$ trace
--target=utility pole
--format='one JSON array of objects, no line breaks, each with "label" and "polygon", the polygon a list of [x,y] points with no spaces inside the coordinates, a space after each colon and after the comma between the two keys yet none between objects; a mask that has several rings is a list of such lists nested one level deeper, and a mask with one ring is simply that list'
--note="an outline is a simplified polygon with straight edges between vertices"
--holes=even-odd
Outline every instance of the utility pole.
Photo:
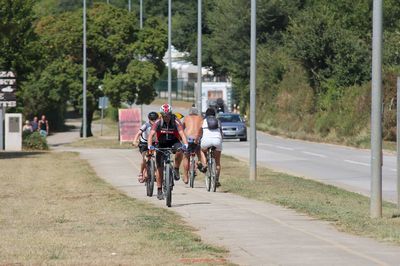
[{"label": "utility pole", "polygon": [[257,153],[256,155],[257,150],[256,119],[256,0],[251,0],[251,59],[250,82],[250,180],[255,181],[257,174]]},{"label": "utility pole", "polygon": [[140,0],[140,29],[144,28],[143,27],[143,0]]},{"label": "utility pole", "polygon": [[197,84],[197,97],[196,95],[197,103],[197,107],[199,111],[200,115],[202,112],[202,0],[198,0],[198,46],[197,63],[198,67]]},{"label": "utility pole", "polygon": [[128,0],[128,11],[131,12],[131,0]]},{"label": "utility pole", "polygon": [[[140,30],[142,30],[143,26],[143,5],[142,0],[140,0]],[[141,121],[145,121],[143,119],[143,105],[142,103],[140,107],[141,111]]]},{"label": "utility pole", "polygon": [[373,52],[372,59],[372,99],[371,122],[371,186],[370,209],[370,214],[371,218],[378,218],[382,217],[382,15],[382,0],[373,0],[373,29],[372,52]]},{"label": "utility pole", "polygon": [[171,22],[172,10],[172,5],[171,0],[168,0],[168,104],[171,105],[171,101],[172,81],[172,73],[171,68],[172,68],[171,49],[172,44],[171,46],[172,33],[171,29],[172,27]]},{"label": "utility pole", "polygon": [[397,137],[396,141],[397,147],[397,206],[400,211],[400,77],[397,77],[397,124]]},{"label": "utility pole", "polygon": [[82,136],[83,138],[87,138],[87,109],[86,90],[86,80],[87,68],[86,64],[87,60],[86,49],[86,0],[83,0],[83,123]]}]

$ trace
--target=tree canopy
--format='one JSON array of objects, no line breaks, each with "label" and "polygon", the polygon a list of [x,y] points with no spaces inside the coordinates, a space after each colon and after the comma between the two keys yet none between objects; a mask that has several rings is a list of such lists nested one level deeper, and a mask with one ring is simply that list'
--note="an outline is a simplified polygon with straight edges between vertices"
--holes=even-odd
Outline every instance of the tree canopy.
[{"label": "tree canopy", "polygon": [[[109,96],[113,105],[117,107],[126,102],[134,103],[151,102],[154,97],[154,91],[152,85],[157,79],[163,67],[162,59],[166,49],[166,33],[165,26],[161,20],[149,18],[144,25],[143,29],[139,30],[136,14],[127,12],[127,10],[104,4],[94,4],[92,8],[88,9],[87,18],[87,65],[88,69],[87,92],[87,101],[89,128],[90,135],[90,123],[93,113],[97,107],[98,97],[105,95]],[[36,22],[35,32],[38,37],[37,46],[40,47],[42,57],[40,65],[25,84],[21,95],[24,100],[32,103],[25,110],[27,114],[42,112],[56,113],[61,123],[66,107],[67,100],[77,109],[81,109],[82,97],[82,62],[83,58],[82,45],[82,9],[70,11],[43,17]],[[40,104],[41,100],[45,99],[47,104]]]}]

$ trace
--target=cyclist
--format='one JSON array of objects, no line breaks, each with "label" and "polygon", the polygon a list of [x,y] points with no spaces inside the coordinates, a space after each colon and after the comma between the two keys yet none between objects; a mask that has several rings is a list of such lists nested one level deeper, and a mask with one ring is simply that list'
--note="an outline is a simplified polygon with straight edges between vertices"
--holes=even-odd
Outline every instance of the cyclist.
[{"label": "cyclist", "polygon": [[202,129],[203,119],[201,115],[199,115],[198,109],[192,106],[189,111],[189,115],[185,117],[183,124],[184,131],[189,143],[187,152],[185,154],[184,163],[183,161],[184,167],[184,176],[183,180],[186,185],[188,182],[188,176],[190,161],[190,153],[195,151],[200,161],[201,156],[200,153],[200,148],[199,146],[202,133]]},{"label": "cyclist", "polygon": [[[148,150],[154,150],[153,141],[153,136],[156,135],[158,140],[158,146],[161,148],[171,148],[181,146],[181,140],[187,149],[187,140],[182,127],[180,120],[176,118],[176,116],[172,114],[172,107],[168,104],[163,104],[160,109],[161,117],[153,124],[148,137]],[[160,200],[164,199],[162,188],[163,176],[162,153],[156,153],[157,174],[157,188],[158,186],[157,198]],[[182,159],[183,155],[182,151],[178,151],[175,156],[174,166],[175,170],[175,179],[178,180],[180,179],[179,173],[179,169]]]},{"label": "cyclist", "polygon": [[207,171],[207,167],[206,156],[208,148],[214,146],[216,149],[214,154],[215,156],[216,168],[217,182],[217,186],[220,186],[219,178],[221,169],[220,161],[222,149],[222,131],[220,123],[216,117],[216,113],[214,108],[208,108],[205,114],[205,118],[202,124],[202,128],[201,151],[201,160],[203,167],[199,165],[199,170],[205,173]]},{"label": "cyclist", "polygon": [[140,154],[142,155],[142,160],[141,165],[140,172],[138,176],[138,180],[141,184],[145,181],[145,177],[143,176],[143,172],[145,168],[147,151],[148,151],[148,136],[150,132],[151,128],[151,127],[158,118],[159,117],[157,113],[155,112],[149,112],[148,117],[149,121],[143,124],[137,133],[134,138],[133,143],[134,146],[138,146]]}]

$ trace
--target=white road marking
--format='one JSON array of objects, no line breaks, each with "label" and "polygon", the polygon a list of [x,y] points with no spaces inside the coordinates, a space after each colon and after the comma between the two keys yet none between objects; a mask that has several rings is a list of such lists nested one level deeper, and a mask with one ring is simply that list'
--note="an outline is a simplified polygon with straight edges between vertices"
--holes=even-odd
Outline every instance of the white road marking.
[{"label": "white road marking", "polygon": [[365,163],[349,160],[344,160],[345,162],[358,165],[368,166],[369,168],[370,164],[369,163]]},{"label": "white road marking", "polygon": [[390,169],[390,171],[397,172],[397,169],[392,169],[394,168]]},{"label": "white road marking", "polygon": [[326,158],[327,156],[320,154],[311,152],[303,151],[301,152],[308,155],[319,157],[322,158]]},{"label": "white road marking", "polygon": [[257,145],[263,146],[276,147],[276,146],[271,144],[265,143],[258,143]]},{"label": "white road marking", "polygon": [[266,146],[280,149],[285,150],[294,151],[295,149],[283,146],[276,145],[265,143],[258,143],[258,145],[262,146]]},{"label": "white road marking", "polygon": [[291,151],[294,151],[294,149],[292,148],[281,146],[275,146],[279,149]]}]

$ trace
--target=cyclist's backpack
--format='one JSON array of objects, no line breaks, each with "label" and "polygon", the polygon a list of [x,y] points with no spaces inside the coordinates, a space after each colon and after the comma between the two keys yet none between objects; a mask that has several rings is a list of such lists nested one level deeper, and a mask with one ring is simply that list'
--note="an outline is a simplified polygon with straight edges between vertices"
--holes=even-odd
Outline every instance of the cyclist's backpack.
[{"label": "cyclist's backpack", "polygon": [[219,123],[218,119],[214,116],[209,116],[206,118],[207,124],[208,129],[213,130],[218,129],[219,127]]}]

